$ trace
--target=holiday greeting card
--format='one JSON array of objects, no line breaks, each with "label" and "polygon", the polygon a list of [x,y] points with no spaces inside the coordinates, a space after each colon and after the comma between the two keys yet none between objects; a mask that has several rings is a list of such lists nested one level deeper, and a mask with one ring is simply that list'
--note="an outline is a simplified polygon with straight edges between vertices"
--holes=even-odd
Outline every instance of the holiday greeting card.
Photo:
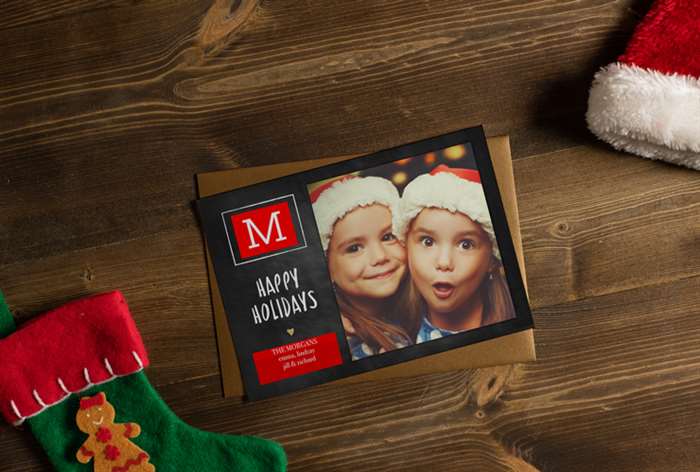
[{"label": "holiday greeting card", "polygon": [[473,128],[265,182],[199,200],[198,207],[248,398],[256,399],[412,360],[531,328],[532,322],[482,129]]}]

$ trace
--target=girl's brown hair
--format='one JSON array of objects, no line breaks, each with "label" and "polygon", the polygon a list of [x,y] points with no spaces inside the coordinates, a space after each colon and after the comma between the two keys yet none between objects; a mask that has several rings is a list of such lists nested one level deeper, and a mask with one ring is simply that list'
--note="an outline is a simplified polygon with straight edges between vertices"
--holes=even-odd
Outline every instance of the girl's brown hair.
[{"label": "girl's brown hair", "polygon": [[410,336],[399,322],[408,310],[406,294],[411,284],[407,273],[401,282],[396,293],[387,299],[385,305],[388,309],[381,319],[356,307],[345,293],[339,287],[335,287],[337,301],[341,314],[351,322],[357,336],[371,348],[376,351],[380,349],[388,351],[398,348],[395,341],[400,340],[412,345],[415,338]]},{"label": "girl's brown hair", "polygon": [[510,319],[515,317],[515,310],[505,276],[503,266],[501,261],[492,256],[492,267],[490,271],[490,275],[485,278],[481,288],[484,304],[484,308],[482,320],[482,325],[489,325]]}]

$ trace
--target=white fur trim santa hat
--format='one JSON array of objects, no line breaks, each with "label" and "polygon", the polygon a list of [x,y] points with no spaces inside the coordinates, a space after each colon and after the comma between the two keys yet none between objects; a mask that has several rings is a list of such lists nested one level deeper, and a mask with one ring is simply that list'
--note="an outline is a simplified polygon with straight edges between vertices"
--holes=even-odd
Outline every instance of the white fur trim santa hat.
[{"label": "white fur trim santa hat", "polygon": [[324,252],[328,250],[328,246],[333,233],[334,226],[337,221],[356,208],[379,204],[386,206],[392,213],[392,227],[394,227],[400,198],[397,189],[389,180],[379,177],[372,176],[366,177],[344,176],[323,184],[311,192],[310,197]]},{"label": "white fur trim santa hat", "polygon": [[651,159],[660,159],[700,171],[700,0],[658,0],[637,28],[625,52],[616,62],[600,70],[596,75],[590,92],[587,116],[588,125],[592,132],[615,147]]},{"label": "white fur trim santa hat", "polygon": [[479,172],[471,169],[451,168],[445,165],[439,165],[428,174],[421,175],[410,182],[405,188],[401,199],[396,229],[399,239],[404,240],[409,229],[411,223],[423,209],[430,208],[445,209],[453,213],[460,212],[481,225],[491,240],[494,256],[500,260],[500,254],[482,185]]}]

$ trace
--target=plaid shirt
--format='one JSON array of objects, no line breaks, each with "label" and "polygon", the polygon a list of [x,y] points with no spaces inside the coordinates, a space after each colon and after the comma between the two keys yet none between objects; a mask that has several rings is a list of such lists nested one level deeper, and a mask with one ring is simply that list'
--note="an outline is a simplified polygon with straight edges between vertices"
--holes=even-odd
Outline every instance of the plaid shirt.
[{"label": "plaid shirt", "polygon": [[457,331],[452,331],[439,328],[433,326],[428,320],[426,316],[422,316],[421,325],[417,335],[416,344],[433,340],[437,339],[457,333]]}]

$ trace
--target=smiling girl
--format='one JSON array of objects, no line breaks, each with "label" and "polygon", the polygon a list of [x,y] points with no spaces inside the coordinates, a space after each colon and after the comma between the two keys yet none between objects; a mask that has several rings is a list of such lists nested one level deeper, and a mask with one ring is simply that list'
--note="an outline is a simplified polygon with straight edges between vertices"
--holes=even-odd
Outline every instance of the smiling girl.
[{"label": "smiling girl", "polygon": [[327,256],[329,272],[334,286],[343,324],[353,360],[359,359],[406,346],[410,343],[410,338],[404,330],[392,321],[398,313],[405,312],[404,294],[408,291],[405,249],[395,236],[393,221],[398,210],[399,193],[391,182],[379,177],[364,177],[346,176],[323,184],[311,192],[311,199],[322,244]]},{"label": "smiling girl", "polygon": [[455,169],[442,165],[437,167],[429,174],[421,175],[406,186],[401,202],[397,232],[405,241],[412,284],[413,297],[421,308],[422,314],[421,320],[409,329],[419,343],[506,320],[516,315],[511,300],[478,171],[467,169]]}]

